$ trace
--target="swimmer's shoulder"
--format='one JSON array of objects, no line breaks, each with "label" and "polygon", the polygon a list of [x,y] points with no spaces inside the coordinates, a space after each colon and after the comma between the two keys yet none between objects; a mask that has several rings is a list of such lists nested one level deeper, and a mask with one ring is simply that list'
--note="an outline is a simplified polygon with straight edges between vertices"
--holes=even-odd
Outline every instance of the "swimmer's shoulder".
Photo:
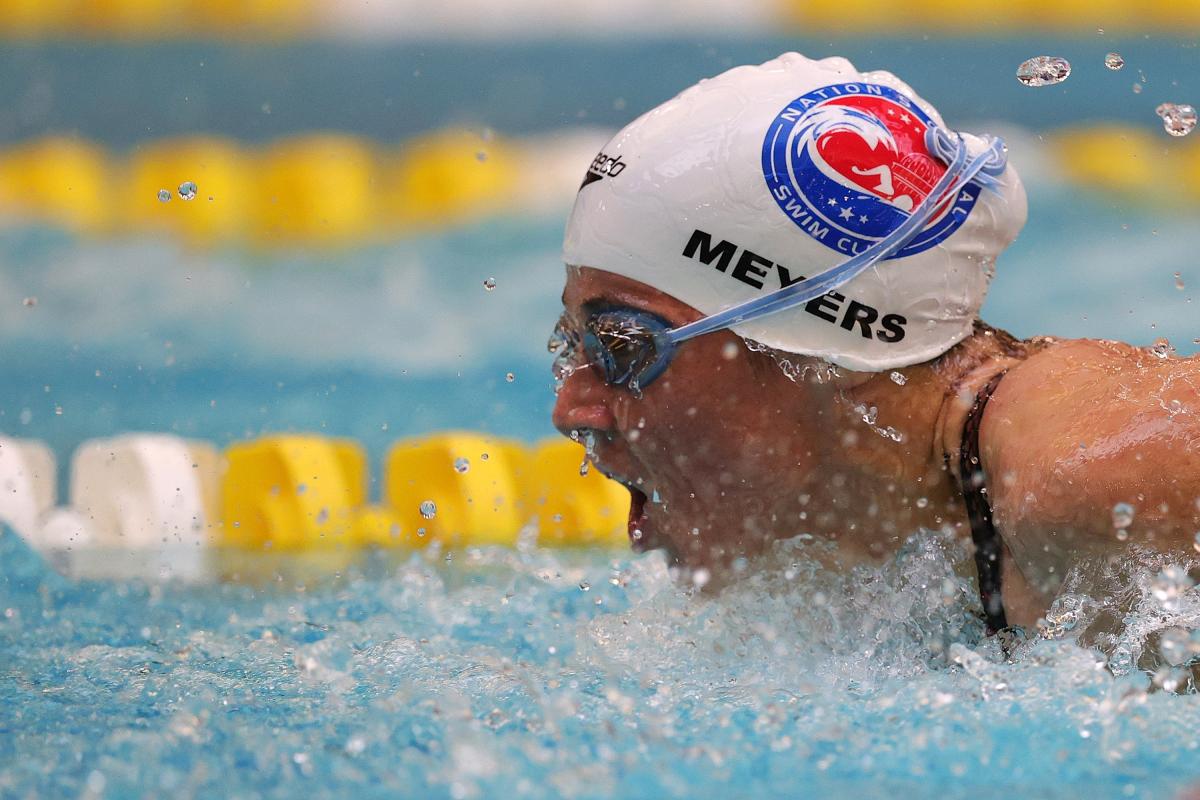
[{"label": "swimmer's shoulder", "polygon": [[1174,490],[1163,489],[1167,474],[1191,474],[1191,481],[1200,485],[1200,358],[1173,358],[1150,350],[1110,340],[1042,338],[1031,340],[1029,355],[1009,369],[991,397],[981,428],[981,452],[993,485],[993,500],[1006,508],[1009,518],[1016,508],[1047,520],[1091,526],[1091,516],[1102,522],[1114,503],[1140,497],[1177,503],[1175,495],[1200,489],[1174,481]]}]

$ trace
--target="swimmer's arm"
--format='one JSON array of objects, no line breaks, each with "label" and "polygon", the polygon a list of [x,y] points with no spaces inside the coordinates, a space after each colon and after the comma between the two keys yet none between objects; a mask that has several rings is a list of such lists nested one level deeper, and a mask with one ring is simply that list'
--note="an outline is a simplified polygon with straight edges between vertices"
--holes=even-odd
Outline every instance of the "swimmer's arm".
[{"label": "swimmer's arm", "polygon": [[1200,359],[1157,359],[1145,351],[1116,343],[1078,340],[1047,349],[1012,370],[1001,383],[988,408],[981,431],[983,459],[988,474],[989,494],[1002,537],[1054,536],[1063,548],[1121,542],[1114,524],[1114,507],[1124,502],[1134,507],[1134,521],[1127,531],[1129,540],[1168,550],[1191,550],[1200,516]]}]

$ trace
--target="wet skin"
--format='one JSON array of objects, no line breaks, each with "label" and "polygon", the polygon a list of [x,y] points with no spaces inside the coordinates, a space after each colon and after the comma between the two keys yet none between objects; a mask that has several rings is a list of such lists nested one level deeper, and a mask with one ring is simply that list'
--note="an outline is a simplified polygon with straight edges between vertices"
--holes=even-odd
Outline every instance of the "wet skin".
[{"label": "wet skin", "polygon": [[[554,408],[554,424],[565,434],[586,429],[595,432],[595,466],[631,489],[630,533],[635,549],[664,548],[681,567],[708,569],[715,587],[728,578],[736,559],[760,556],[773,540],[805,532],[835,540],[846,563],[886,558],[917,528],[949,528],[968,541],[970,532],[954,467],[966,414],[977,391],[997,371],[1008,369],[986,410],[979,438],[997,528],[1007,546],[1002,589],[1010,623],[1030,626],[1045,611],[1064,572],[1080,557],[1125,548],[1113,533],[1112,505],[1125,501],[1138,508],[1130,540],[1186,555],[1200,523],[1200,360],[1163,358],[1124,344],[1083,340],[1016,342],[981,325],[973,335],[936,361],[905,368],[902,386],[883,373],[829,372],[817,358],[789,357],[811,369],[798,381],[789,380],[769,353],[753,352],[729,330],[708,334],[681,345],[669,367],[639,398],[623,388],[607,386],[594,369],[579,369],[565,378]],[[582,321],[598,303],[650,311],[677,326],[701,317],[694,309],[640,282],[591,268],[569,268],[562,302],[569,316]],[[890,427],[903,434],[898,442],[878,432]],[[862,407],[878,409],[871,422],[864,421]]]}]

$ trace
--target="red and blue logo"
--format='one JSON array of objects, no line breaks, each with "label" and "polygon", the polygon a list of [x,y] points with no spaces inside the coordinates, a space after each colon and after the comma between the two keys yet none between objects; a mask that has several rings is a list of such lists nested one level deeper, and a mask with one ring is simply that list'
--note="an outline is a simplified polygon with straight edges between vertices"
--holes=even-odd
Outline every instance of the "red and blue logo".
[{"label": "red and blue logo", "polygon": [[[910,99],[888,87],[867,83],[842,83],[816,89],[789,103],[769,126],[762,149],[763,176],[778,205],[800,229],[832,249],[851,255],[864,251],[899,226],[930,193],[947,168],[927,149],[925,132],[936,123]],[[924,251],[949,237],[967,218],[978,197],[981,188],[971,182],[953,198],[947,197],[924,228],[892,257],[899,258]]]}]

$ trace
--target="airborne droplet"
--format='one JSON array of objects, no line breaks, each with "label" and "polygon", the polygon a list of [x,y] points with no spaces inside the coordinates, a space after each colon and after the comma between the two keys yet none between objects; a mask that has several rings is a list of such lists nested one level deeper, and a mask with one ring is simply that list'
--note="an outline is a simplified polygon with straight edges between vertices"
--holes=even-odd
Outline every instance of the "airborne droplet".
[{"label": "airborne droplet", "polygon": [[1119,70],[1124,66],[1124,60],[1122,56],[1114,51],[1106,54],[1104,61],[1105,66],[1109,69],[1114,71]]},{"label": "airborne droplet", "polygon": [[157,197],[159,201],[165,203],[170,201],[172,196],[170,190],[164,188],[157,191]]},{"label": "airborne droplet", "polygon": [[1185,104],[1163,103],[1156,108],[1156,112],[1162,120],[1164,129],[1170,135],[1180,137],[1187,135],[1196,127],[1197,115],[1195,109],[1190,105]]},{"label": "airborne droplet", "polygon": [[466,473],[469,469],[469,460],[463,457],[460,457],[454,460],[454,467],[455,471],[461,474]]},{"label": "airborne droplet", "polygon": [[1123,530],[1129,528],[1132,524],[1135,514],[1135,509],[1131,504],[1122,502],[1114,505],[1111,511],[1113,527],[1118,530]]},{"label": "airborne droplet", "polygon": [[1150,354],[1161,359],[1166,359],[1175,354],[1175,349],[1167,338],[1163,337],[1157,338],[1149,349]]},{"label": "airborne droplet", "polygon": [[1186,569],[1178,565],[1169,565],[1161,571],[1150,585],[1151,593],[1163,609],[1170,611],[1178,610],[1179,606],[1184,594],[1191,590],[1194,584]]},{"label": "airborne droplet", "polygon": [[496,287],[496,281],[494,277],[488,277],[483,281],[483,285],[486,291],[493,291]]},{"label": "airborne droplet", "polygon": [[197,185],[191,181],[185,181],[179,185],[178,190],[181,199],[190,201],[195,198],[198,190]]},{"label": "airborne droplet", "polygon": [[1017,79],[1026,86],[1037,87],[1056,84],[1065,80],[1071,74],[1071,66],[1065,58],[1051,56],[1039,56],[1027,60],[1020,65],[1016,72]]},{"label": "airborne droplet", "polygon": [[436,505],[433,500],[425,500],[419,504],[419,511],[422,517],[426,519],[431,519],[435,517],[437,512]]}]

